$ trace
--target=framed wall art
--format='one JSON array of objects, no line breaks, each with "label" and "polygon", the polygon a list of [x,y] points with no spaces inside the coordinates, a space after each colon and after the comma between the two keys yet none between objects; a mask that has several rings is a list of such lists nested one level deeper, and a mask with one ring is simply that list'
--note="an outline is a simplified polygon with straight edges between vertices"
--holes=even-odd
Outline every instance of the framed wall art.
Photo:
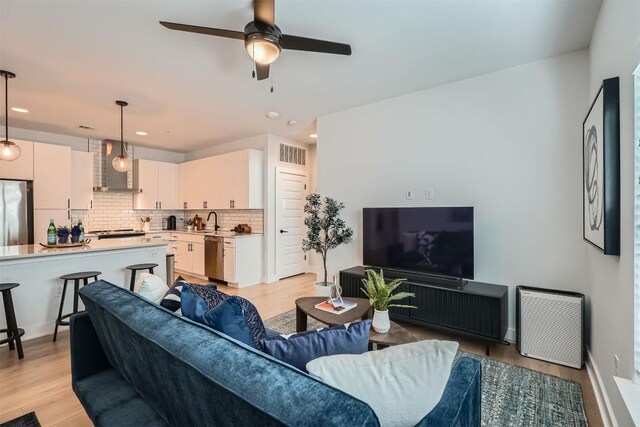
[{"label": "framed wall art", "polygon": [[620,154],[619,91],[619,77],[604,80],[595,98],[583,123],[583,238],[606,255],[620,255]]}]

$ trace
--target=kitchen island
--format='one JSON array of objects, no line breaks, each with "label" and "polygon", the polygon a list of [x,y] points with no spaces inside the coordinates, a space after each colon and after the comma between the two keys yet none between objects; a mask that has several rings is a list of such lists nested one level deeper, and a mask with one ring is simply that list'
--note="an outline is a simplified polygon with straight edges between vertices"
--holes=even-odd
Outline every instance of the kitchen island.
[{"label": "kitchen island", "polygon": [[[58,278],[65,274],[93,270],[103,272],[98,278],[128,288],[130,279],[130,273],[125,266],[142,263],[155,263],[159,265],[153,273],[166,280],[166,265],[167,241],[147,238],[124,238],[122,239],[92,240],[89,245],[81,247],[54,249],[43,248],[39,245],[25,245],[0,247],[0,282],[15,282],[21,285],[12,290],[13,301],[19,327],[25,330],[24,340],[52,334],[60,303],[63,281]],[[73,304],[72,282],[67,288],[64,312],[70,312]],[[4,327],[4,313],[0,307],[0,328]]]}]

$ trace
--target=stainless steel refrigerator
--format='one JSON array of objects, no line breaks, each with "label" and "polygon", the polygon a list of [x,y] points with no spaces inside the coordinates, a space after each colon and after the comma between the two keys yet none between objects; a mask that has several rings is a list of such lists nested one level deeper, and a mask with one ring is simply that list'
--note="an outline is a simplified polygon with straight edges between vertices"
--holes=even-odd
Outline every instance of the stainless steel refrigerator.
[{"label": "stainless steel refrigerator", "polygon": [[34,240],[33,223],[33,185],[32,181],[9,180],[0,180],[0,246],[6,246],[32,244]]}]

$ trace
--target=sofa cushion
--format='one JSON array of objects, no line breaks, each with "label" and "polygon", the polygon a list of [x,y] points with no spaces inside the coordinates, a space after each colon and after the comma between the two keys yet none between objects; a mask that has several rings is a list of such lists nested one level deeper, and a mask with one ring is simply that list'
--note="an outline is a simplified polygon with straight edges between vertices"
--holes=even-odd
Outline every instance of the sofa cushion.
[{"label": "sofa cushion", "polygon": [[199,426],[203,425],[230,426],[250,425],[271,426],[293,425],[310,427],[331,425],[370,426],[379,425],[375,414],[367,404],[343,392],[314,379],[294,368],[211,329],[159,307],[129,291],[104,281],[96,281],[82,288],[80,294],[101,345],[109,362],[152,408],[171,425],[186,426]]},{"label": "sofa cushion", "polygon": [[181,292],[184,287],[189,287],[215,290],[217,286],[215,284],[201,285],[187,282],[182,276],[179,276],[167,291],[163,299],[161,300],[160,305],[173,312],[181,316]]},{"label": "sofa cushion", "polygon": [[189,287],[184,287],[181,296],[181,309],[183,316],[197,322],[208,326],[237,340],[253,347],[256,346],[246,321],[242,307],[235,297],[228,297],[209,310],[204,300],[193,292]]},{"label": "sofa cushion", "polygon": [[307,373],[306,366],[308,362],[319,357],[341,354],[361,354],[367,351],[371,320],[364,321],[320,329],[316,331],[309,331],[287,335],[277,335],[266,338],[261,341],[263,351],[270,355]]},{"label": "sofa cushion", "polygon": [[377,414],[382,426],[414,426],[438,404],[446,387],[458,346],[457,342],[429,340],[390,347],[380,351],[374,351],[359,355],[341,355],[319,358],[308,363],[307,368],[310,374],[368,403]]},{"label": "sofa cushion", "polygon": [[134,287],[134,292],[157,304],[161,302],[168,290],[168,288],[164,280],[154,274],[142,272],[138,278]]}]

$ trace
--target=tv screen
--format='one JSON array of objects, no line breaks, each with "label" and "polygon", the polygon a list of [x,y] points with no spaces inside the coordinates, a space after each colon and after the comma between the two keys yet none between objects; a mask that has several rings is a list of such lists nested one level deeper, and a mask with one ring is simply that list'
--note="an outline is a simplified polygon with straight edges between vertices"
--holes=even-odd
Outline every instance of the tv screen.
[{"label": "tv screen", "polygon": [[368,266],[397,269],[443,276],[468,279],[474,279],[474,216],[473,207],[418,207],[414,208],[363,208],[363,263]]}]

